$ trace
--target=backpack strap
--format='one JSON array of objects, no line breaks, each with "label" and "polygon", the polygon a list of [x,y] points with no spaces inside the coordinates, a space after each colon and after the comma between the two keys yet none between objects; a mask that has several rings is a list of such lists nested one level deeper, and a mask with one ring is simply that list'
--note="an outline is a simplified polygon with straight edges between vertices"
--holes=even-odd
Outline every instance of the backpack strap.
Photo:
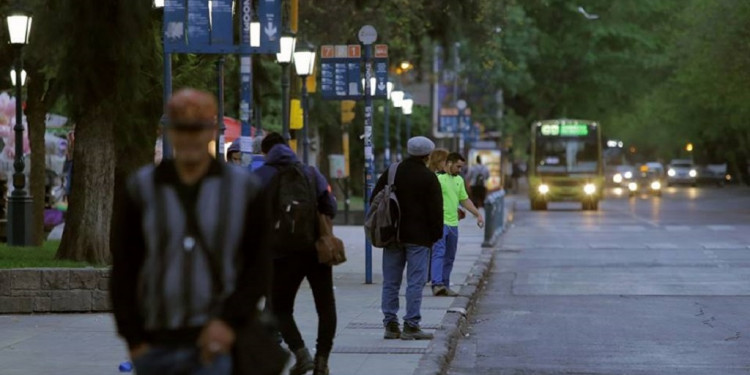
[{"label": "backpack strap", "polygon": [[388,170],[388,179],[387,184],[390,186],[394,187],[396,173],[399,165],[400,165],[400,161],[396,163],[391,165]]}]

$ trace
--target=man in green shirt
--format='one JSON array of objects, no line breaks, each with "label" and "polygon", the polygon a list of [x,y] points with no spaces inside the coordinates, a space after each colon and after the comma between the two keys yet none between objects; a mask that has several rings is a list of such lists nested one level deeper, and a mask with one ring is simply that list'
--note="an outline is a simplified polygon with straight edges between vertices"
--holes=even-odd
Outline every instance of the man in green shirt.
[{"label": "man in green shirt", "polygon": [[438,296],[458,296],[456,292],[450,289],[450,277],[457,252],[459,215],[458,214],[459,204],[465,208],[477,218],[477,224],[481,229],[484,225],[483,217],[469,198],[465,186],[465,182],[460,173],[465,164],[465,158],[460,154],[455,152],[448,155],[447,162],[447,171],[438,173],[438,181],[440,182],[443,198],[444,228],[443,237],[434,246],[431,261],[431,280],[433,295]]}]

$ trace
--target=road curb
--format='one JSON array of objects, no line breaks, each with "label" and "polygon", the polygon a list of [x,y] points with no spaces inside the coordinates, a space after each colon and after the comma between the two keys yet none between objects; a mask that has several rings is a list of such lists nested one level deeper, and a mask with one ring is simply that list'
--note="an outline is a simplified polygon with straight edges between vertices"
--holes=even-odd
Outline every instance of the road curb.
[{"label": "road curb", "polygon": [[[444,374],[453,358],[457,341],[463,334],[468,318],[472,313],[481,290],[485,284],[492,268],[495,252],[497,245],[489,248],[483,248],[479,257],[475,262],[460,291],[460,295],[456,297],[443,318],[440,325],[429,345],[425,354],[421,357],[418,366],[412,375],[440,375]],[[512,219],[516,207],[514,199],[507,216],[507,222],[504,226],[503,233],[507,230]]]}]

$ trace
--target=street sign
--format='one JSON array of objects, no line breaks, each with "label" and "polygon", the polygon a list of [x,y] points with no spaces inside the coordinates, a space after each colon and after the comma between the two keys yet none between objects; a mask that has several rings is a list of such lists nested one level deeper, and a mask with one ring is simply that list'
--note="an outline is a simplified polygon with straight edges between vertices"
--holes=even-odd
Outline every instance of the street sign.
[{"label": "street sign", "polygon": [[[448,133],[442,136],[452,136],[461,130],[465,130],[469,128],[459,129],[459,110],[456,108],[441,108],[439,116],[438,131],[441,133]],[[466,128],[466,124],[471,124],[471,112],[470,108],[464,109],[463,123]]]},{"label": "street sign", "polygon": [[[258,0],[258,19],[261,23],[260,47],[251,47],[249,41],[234,45],[234,37],[235,31],[232,16],[232,0],[170,0],[165,0],[163,33],[165,53],[230,54],[246,54],[257,53],[272,54],[280,52],[281,16],[281,0]],[[253,0],[241,0],[241,20],[238,33],[244,36],[249,35],[253,16]],[[211,7],[209,12],[209,3]]]},{"label": "street sign", "polygon": [[[362,84],[362,45],[322,45],[320,49],[320,59],[321,63],[320,74],[320,85],[323,98],[327,100],[362,100],[364,96],[364,88]],[[387,54],[388,50],[386,45],[378,45],[379,57],[374,59],[375,67],[376,87],[375,98],[386,98],[387,94],[388,65]]]},{"label": "street sign", "polygon": [[330,174],[328,175],[333,179],[340,179],[348,177],[348,172],[346,166],[346,159],[345,155],[341,154],[330,154],[329,157]]},{"label": "street sign", "polygon": [[373,44],[377,39],[378,34],[376,30],[373,26],[369,25],[364,25],[359,31],[358,35],[359,41],[366,45]]}]

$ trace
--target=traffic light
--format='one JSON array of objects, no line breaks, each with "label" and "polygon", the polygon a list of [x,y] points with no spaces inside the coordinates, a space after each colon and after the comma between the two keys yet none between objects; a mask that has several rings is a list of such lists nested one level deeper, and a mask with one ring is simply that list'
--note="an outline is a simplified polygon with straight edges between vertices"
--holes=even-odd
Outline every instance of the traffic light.
[{"label": "traffic light", "polygon": [[341,100],[341,124],[348,124],[352,122],[355,117],[354,109],[356,105],[356,101],[348,100]]}]

